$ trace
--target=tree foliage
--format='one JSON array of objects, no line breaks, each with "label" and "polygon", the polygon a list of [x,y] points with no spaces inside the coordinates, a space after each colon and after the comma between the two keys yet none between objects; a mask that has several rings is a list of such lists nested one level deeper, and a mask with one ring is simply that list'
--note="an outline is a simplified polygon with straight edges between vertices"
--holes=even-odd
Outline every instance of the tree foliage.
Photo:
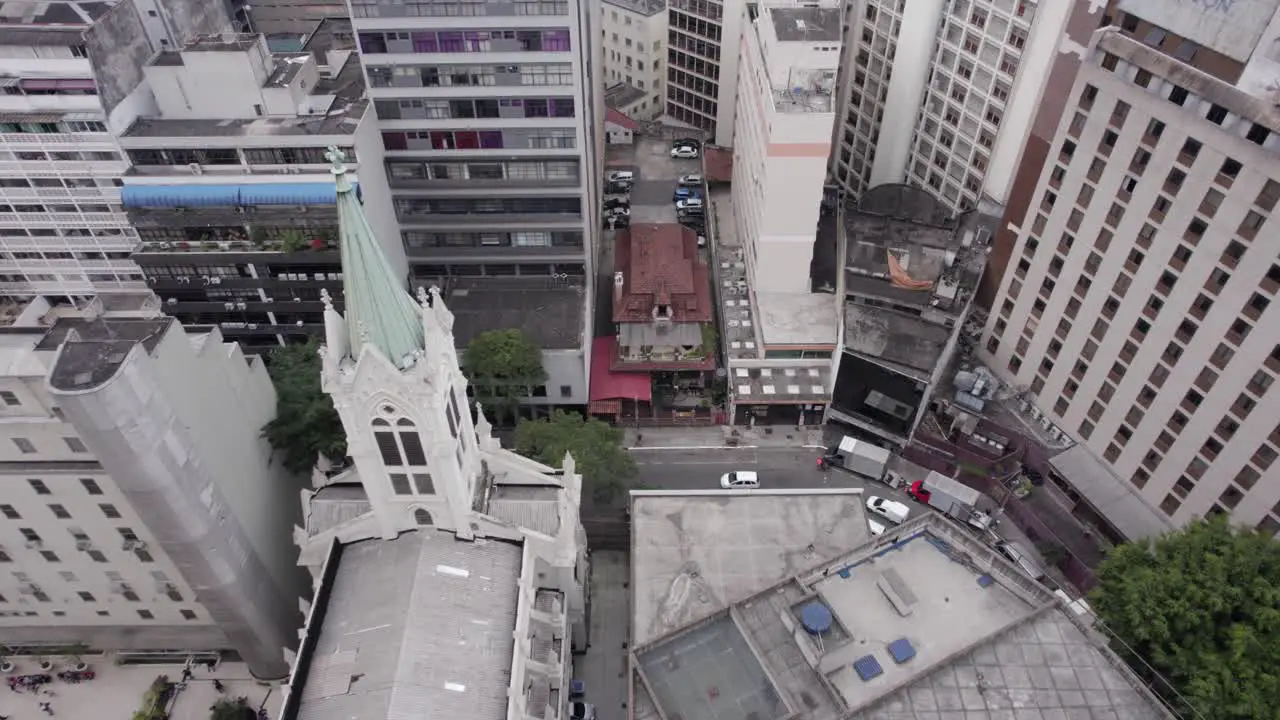
[{"label": "tree foliage", "polygon": [[225,698],[219,698],[210,708],[210,720],[256,720],[257,713],[250,704],[247,697]]},{"label": "tree foliage", "polygon": [[495,408],[503,414],[515,415],[520,399],[529,395],[531,388],[544,384],[547,379],[540,348],[526,337],[522,331],[515,329],[504,329],[481,333],[471,340],[464,354],[463,362],[464,370],[482,404]]},{"label": "tree foliage", "polygon": [[637,468],[634,459],[622,446],[622,431],[594,418],[586,419],[575,413],[555,410],[550,418],[522,422],[517,426],[515,442],[517,452],[553,467],[560,467],[566,451],[572,454],[578,471],[583,477],[584,488],[589,488],[593,498],[597,503],[607,504],[617,499],[626,482],[636,474]]},{"label": "tree foliage", "polygon": [[[1223,517],[1199,522],[1147,544],[1129,544],[1114,549],[1099,567],[1099,584],[1089,599],[1104,624],[1129,647],[1115,643],[1115,649],[1150,683],[1153,674],[1135,654],[1161,674],[1199,713],[1183,712],[1183,716],[1209,720],[1274,719],[1280,702],[1280,543],[1257,531],[1233,530]],[[1176,703],[1161,682],[1154,682],[1153,687]]]},{"label": "tree foliage", "polygon": [[317,344],[314,340],[304,344],[289,345],[274,349],[268,357],[268,369],[277,394],[277,415],[261,431],[274,449],[284,453],[284,466],[295,473],[309,473],[314,466],[320,453],[337,462],[346,456],[346,434],[330,397],[321,390],[321,367]]}]

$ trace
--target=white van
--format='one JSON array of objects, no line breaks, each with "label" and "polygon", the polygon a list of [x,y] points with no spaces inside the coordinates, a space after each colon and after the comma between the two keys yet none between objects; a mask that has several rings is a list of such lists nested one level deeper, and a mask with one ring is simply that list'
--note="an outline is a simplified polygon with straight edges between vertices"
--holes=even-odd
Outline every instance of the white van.
[{"label": "white van", "polygon": [[756,471],[738,471],[725,473],[720,479],[720,484],[723,489],[755,489],[759,487],[758,477]]},{"label": "white van", "polygon": [[619,171],[611,171],[606,174],[607,181],[612,182],[633,182],[635,178],[635,172],[628,170],[621,170]]}]

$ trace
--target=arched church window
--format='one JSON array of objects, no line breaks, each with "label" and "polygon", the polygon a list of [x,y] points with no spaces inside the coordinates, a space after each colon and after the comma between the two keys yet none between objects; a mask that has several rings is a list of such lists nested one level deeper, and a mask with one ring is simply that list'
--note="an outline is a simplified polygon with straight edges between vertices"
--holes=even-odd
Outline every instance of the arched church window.
[{"label": "arched church window", "polygon": [[414,510],[414,519],[416,524],[420,526],[429,526],[433,525],[433,519],[431,515],[427,510],[420,508]]},{"label": "arched church window", "polygon": [[[433,482],[428,466],[425,450],[415,424],[411,419],[402,416],[396,418],[380,417],[374,419],[371,423],[374,436],[383,464],[388,469],[393,491],[397,495],[435,495]],[[397,415],[395,408],[385,404],[380,410],[385,417]]]}]

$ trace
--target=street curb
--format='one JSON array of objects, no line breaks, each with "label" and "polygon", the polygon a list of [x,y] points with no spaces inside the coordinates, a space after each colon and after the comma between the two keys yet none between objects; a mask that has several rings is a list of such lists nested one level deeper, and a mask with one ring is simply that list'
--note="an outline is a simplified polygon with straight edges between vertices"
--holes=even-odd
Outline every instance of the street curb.
[{"label": "street curb", "polygon": [[693,446],[633,446],[625,448],[632,451],[639,450],[646,450],[664,451],[675,450],[721,450],[719,449],[734,450],[757,449],[761,446],[753,445],[739,445],[735,446],[721,445],[697,445]]}]

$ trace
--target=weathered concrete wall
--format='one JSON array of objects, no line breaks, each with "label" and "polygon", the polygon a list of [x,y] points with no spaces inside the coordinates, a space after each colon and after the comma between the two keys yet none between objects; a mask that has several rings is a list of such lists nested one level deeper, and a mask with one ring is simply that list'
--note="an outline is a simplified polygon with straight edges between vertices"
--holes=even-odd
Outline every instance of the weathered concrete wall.
[{"label": "weathered concrete wall", "polygon": [[1246,62],[1280,5],[1280,0],[1119,0],[1119,9],[1241,62]]},{"label": "weathered concrete wall", "polygon": [[100,98],[104,109],[108,114],[134,90],[143,78],[142,66],[155,53],[144,29],[141,15],[131,0],[125,0],[111,9],[85,34],[86,46],[97,80]]}]

